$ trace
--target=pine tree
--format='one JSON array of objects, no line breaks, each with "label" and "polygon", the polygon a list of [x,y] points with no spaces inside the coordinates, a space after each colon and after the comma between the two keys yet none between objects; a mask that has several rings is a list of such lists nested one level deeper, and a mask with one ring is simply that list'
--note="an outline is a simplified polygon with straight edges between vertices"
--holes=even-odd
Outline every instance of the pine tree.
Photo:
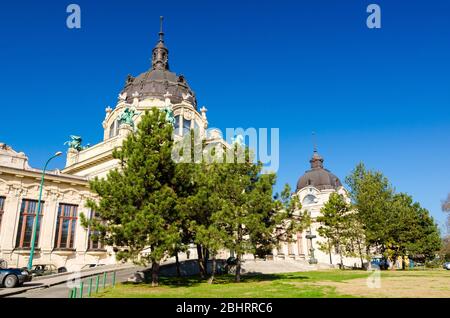
[{"label": "pine tree", "polygon": [[374,251],[378,251],[387,258],[394,262],[399,258],[420,256],[426,259],[432,259],[440,248],[440,241],[438,228],[428,211],[413,201],[412,197],[403,193],[395,193],[387,178],[380,173],[366,170],[363,164],[359,164],[346,180],[349,186],[357,220],[362,226],[364,234],[367,254],[369,255]]},{"label": "pine tree", "polygon": [[[236,253],[236,282],[240,282],[241,276],[241,266],[243,257],[246,253],[255,255],[261,250],[266,251],[271,250],[276,242],[275,237],[277,228],[282,228],[287,232],[299,228],[297,219],[293,215],[292,205],[290,201],[282,202],[274,199],[273,189],[276,179],[275,174],[262,174],[262,163],[252,163],[250,149],[234,144],[234,162],[219,164],[221,209],[212,215],[215,227],[222,233],[227,233],[224,237],[224,246]],[[245,162],[237,162],[238,154],[245,153]],[[288,209],[283,211],[283,203],[287,205]]]},{"label": "pine tree", "polygon": [[353,203],[353,209],[356,210],[357,220],[362,224],[364,232],[366,251],[368,255],[377,250],[383,253],[389,240],[389,228],[392,223],[392,202],[394,191],[386,178],[379,172],[368,171],[361,162],[346,179],[346,183],[349,185],[351,198]]},{"label": "pine tree", "polygon": [[323,243],[319,245],[321,250],[325,251],[329,251],[330,247],[331,246],[335,247],[339,253],[341,268],[343,268],[343,258],[345,251],[347,241],[349,238],[350,214],[349,213],[351,208],[342,195],[335,192],[330,194],[329,200],[327,202],[321,209],[321,215],[316,218],[316,221],[321,224],[318,229],[318,233],[327,240],[325,244]]},{"label": "pine tree", "polygon": [[94,230],[99,231],[99,238],[107,244],[121,248],[117,255],[119,259],[129,260],[142,265],[152,264],[152,285],[158,285],[159,263],[167,255],[173,254],[173,250],[180,243],[180,218],[175,208],[177,201],[177,197],[174,184],[175,164],[171,159],[172,139],[173,128],[165,119],[165,114],[155,108],[143,115],[135,133],[128,136],[121,147],[113,151],[113,157],[118,160],[120,167],[109,172],[106,179],[100,179],[96,178],[90,182],[90,187],[99,197],[98,201],[89,200],[87,206],[96,211],[99,220],[88,220],[82,215],[82,223]]}]

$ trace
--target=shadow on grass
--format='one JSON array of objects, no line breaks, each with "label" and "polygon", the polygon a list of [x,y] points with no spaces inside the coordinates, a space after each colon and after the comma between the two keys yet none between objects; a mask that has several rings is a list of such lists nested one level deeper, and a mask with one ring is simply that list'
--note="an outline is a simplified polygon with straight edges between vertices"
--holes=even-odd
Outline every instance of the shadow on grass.
[{"label": "shadow on grass", "polygon": [[[199,286],[208,282],[208,278],[202,278],[198,275],[192,275],[194,276],[172,277],[168,277],[160,276],[159,281],[159,286],[162,287],[171,287],[171,288]],[[292,274],[272,274],[252,273],[248,273],[241,276],[241,283],[269,282],[279,280],[307,280],[312,278],[308,276],[303,276]],[[214,280],[213,285],[224,285],[235,284],[235,275],[229,274],[224,274],[220,275],[216,275]],[[133,286],[142,286],[142,284],[129,283],[127,282],[122,285]],[[146,281],[144,285],[151,285],[150,281]]]}]

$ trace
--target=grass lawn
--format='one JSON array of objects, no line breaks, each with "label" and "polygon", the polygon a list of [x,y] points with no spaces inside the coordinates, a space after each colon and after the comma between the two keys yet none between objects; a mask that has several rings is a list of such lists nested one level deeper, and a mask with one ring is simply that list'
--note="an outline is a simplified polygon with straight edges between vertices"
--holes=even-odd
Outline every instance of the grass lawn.
[{"label": "grass lawn", "polygon": [[450,271],[440,270],[394,271],[382,271],[380,280],[381,284],[380,288],[372,288],[367,285],[368,277],[374,273],[365,271],[351,271],[330,270],[326,271],[319,271],[260,275],[244,275],[241,283],[234,283],[234,275],[218,276],[214,284],[210,285],[196,277],[174,278],[160,278],[160,287],[153,287],[147,284],[133,284],[129,283],[119,284],[112,288],[107,288],[94,297],[111,298],[212,298],[216,297],[225,298],[317,298],[330,297],[334,298],[347,297],[450,297]]}]

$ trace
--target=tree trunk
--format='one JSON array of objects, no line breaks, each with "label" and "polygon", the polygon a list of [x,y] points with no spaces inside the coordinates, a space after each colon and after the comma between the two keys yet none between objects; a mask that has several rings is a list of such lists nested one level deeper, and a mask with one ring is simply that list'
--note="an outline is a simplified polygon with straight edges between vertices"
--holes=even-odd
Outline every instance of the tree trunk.
[{"label": "tree trunk", "polygon": [[157,261],[153,262],[152,263],[152,287],[154,287],[158,286],[159,282],[159,269],[160,265],[159,262],[155,262]]},{"label": "tree trunk", "polygon": [[209,275],[208,274],[208,266],[209,254],[209,250],[205,248],[204,251],[204,260],[205,276]]},{"label": "tree trunk", "polygon": [[212,257],[212,271],[211,276],[208,282],[210,284],[212,284],[214,280],[215,276],[216,268],[216,258],[215,253]]},{"label": "tree trunk", "polygon": [[332,259],[332,249],[329,239],[328,240],[328,249],[329,253],[330,265],[331,265],[333,264]]},{"label": "tree trunk", "polygon": [[236,271],[235,281],[238,282],[240,282],[241,278],[241,254],[237,254],[237,258]]},{"label": "tree trunk", "polygon": [[176,265],[177,277],[181,277],[180,268],[180,264],[178,255],[178,251],[176,251],[175,255],[176,261]]},{"label": "tree trunk", "polygon": [[205,278],[205,270],[204,266],[202,250],[202,246],[199,244],[197,244],[197,250],[198,260],[199,272],[202,279]]},{"label": "tree trunk", "polygon": [[360,258],[361,264],[361,268],[364,269],[364,264],[362,251],[361,244],[359,240],[357,240],[358,244],[358,250]]}]

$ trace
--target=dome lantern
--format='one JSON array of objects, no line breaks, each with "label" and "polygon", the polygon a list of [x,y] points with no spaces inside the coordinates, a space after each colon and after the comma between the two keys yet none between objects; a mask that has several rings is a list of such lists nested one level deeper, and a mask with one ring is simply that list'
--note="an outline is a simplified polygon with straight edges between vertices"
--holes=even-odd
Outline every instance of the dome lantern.
[{"label": "dome lantern", "polygon": [[[150,69],[136,77],[129,75],[126,80],[125,85],[119,96],[124,96],[124,101],[128,103],[133,103],[133,94],[137,93],[140,101],[150,98],[155,98],[166,102],[166,93],[170,94],[169,98],[172,104],[177,104],[185,101],[189,103],[197,110],[197,102],[195,94],[191,89],[186,79],[183,75],[179,75],[169,70],[169,64],[168,59],[169,51],[165,45],[164,41],[163,22],[163,17],[160,17],[160,29],[158,42],[152,51],[152,61]],[[183,96],[187,96],[185,99]]]},{"label": "dome lantern", "polygon": [[153,48],[152,53],[152,68],[156,70],[156,69],[163,70],[169,70],[168,57],[168,49],[165,47],[164,42],[163,21],[163,16],[161,16],[160,19],[160,25],[159,40],[156,46]]}]

